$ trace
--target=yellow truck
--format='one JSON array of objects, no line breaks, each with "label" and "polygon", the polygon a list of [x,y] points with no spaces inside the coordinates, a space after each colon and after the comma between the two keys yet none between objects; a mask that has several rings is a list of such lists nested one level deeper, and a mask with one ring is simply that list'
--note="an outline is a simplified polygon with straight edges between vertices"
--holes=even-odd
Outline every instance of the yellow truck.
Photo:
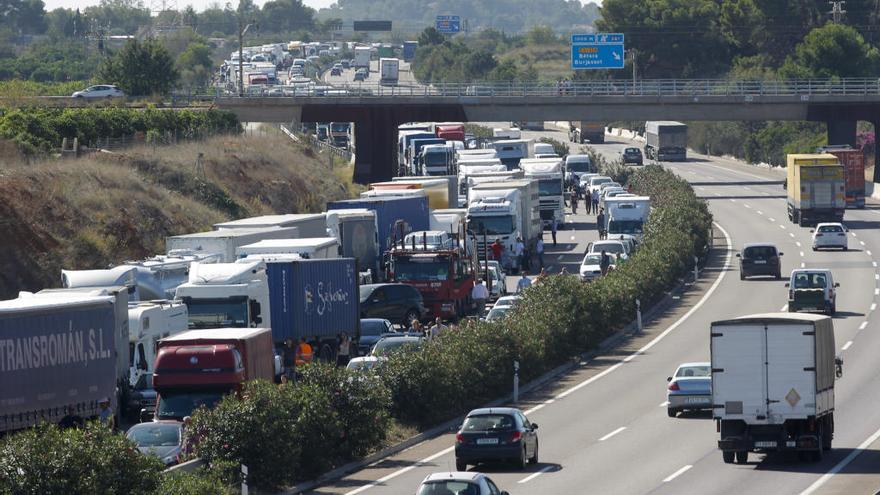
[{"label": "yellow truck", "polygon": [[842,221],[846,205],[844,167],[833,154],[825,153],[821,154],[787,154],[787,177],[786,181],[788,216],[791,221],[801,226],[821,221]]},{"label": "yellow truck", "polygon": [[[403,180],[375,183],[370,184],[371,191],[377,191],[388,192],[404,190],[423,190],[428,199],[428,205],[431,210],[450,208],[449,180],[444,177],[439,177],[435,178],[419,179],[412,178],[408,180]],[[458,206],[454,204],[451,206]]]}]

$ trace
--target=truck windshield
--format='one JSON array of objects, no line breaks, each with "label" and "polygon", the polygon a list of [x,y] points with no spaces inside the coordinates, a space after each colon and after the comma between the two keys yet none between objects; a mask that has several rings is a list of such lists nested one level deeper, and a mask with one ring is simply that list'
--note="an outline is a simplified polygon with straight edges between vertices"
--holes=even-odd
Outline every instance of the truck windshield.
[{"label": "truck windshield", "polygon": [[207,391],[183,391],[161,392],[160,398],[156,414],[157,419],[181,419],[187,416],[191,416],[193,412],[202,406],[210,409],[214,407],[229,390],[227,388]]},{"label": "truck windshield", "polygon": [[514,221],[514,217],[510,215],[502,216],[473,216],[469,217],[468,222],[469,231],[476,235],[480,235],[484,233],[488,235],[509,234],[515,229]]},{"label": "truck windshield", "polygon": [[248,312],[246,295],[222,299],[202,299],[184,298],[189,314],[189,329],[232,327],[239,328],[248,327]]},{"label": "truck windshield", "polygon": [[397,280],[406,281],[422,280],[443,281],[449,279],[449,263],[447,258],[434,258],[426,261],[403,258],[395,260],[393,265],[394,275]]},{"label": "truck windshield", "polygon": [[558,196],[562,194],[563,187],[561,179],[540,179],[539,182],[539,196]]},{"label": "truck windshield", "polygon": [[612,220],[609,221],[608,232],[610,234],[643,234],[643,222],[638,220]]},{"label": "truck windshield", "polygon": [[430,166],[446,166],[446,153],[440,152],[429,152],[424,155],[424,161],[425,165]]},{"label": "truck windshield", "polygon": [[575,161],[567,163],[567,168],[569,172],[591,172],[591,165],[589,161]]},{"label": "truck windshield", "polygon": [[347,132],[348,130],[348,124],[346,123],[334,123],[332,124],[331,125],[331,132]]}]

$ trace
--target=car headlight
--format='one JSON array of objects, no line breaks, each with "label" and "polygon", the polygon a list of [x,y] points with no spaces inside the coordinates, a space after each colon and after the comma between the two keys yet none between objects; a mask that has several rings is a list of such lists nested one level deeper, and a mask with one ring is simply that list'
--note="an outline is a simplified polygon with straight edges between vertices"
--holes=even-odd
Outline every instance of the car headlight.
[{"label": "car headlight", "polygon": [[172,454],[162,458],[163,463],[167,464],[171,464],[177,462],[177,454]]}]

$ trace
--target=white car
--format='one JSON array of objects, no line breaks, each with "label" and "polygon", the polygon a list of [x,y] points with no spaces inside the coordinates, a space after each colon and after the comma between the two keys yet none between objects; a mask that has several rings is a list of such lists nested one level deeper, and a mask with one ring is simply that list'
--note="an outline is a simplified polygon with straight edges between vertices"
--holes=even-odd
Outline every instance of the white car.
[{"label": "white car", "polygon": [[[579,271],[581,278],[585,281],[591,281],[601,276],[601,269],[600,265],[601,261],[601,253],[587,253],[583,259]],[[616,257],[610,254],[609,258],[611,267],[616,267]]]},{"label": "white car", "polygon": [[606,191],[612,188],[616,188],[623,189],[621,185],[619,183],[611,181],[612,182],[605,182],[599,185],[599,190],[600,196],[605,194]]},{"label": "white car", "polygon": [[508,495],[508,492],[500,490],[490,478],[483,473],[475,472],[441,472],[431,474],[424,479],[417,490],[416,495],[434,495],[438,494],[465,495]]},{"label": "white car", "polygon": [[618,240],[599,240],[589,244],[587,253],[600,253],[604,251],[611,256],[615,256],[619,253],[623,259],[627,259],[630,253],[628,243]]},{"label": "white car", "polygon": [[848,246],[847,229],[840,223],[819,223],[814,230],[810,230],[813,234],[812,241],[812,249],[815,251],[821,248],[831,248],[833,247],[840,248],[845,251],[848,250]]},{"label": "white car", "polygon": [[71,96],[75,98],[104,98],[123,97],[125,96],[124,92],[114,85],[94,85],[80,91],[74,92]]},{"label": "white car", "polygon": [[[506,280],[506,276],[497,260],[490,260],[488,266],[488,272],[491,279],[490,299],[497,299],[506,295],[507,295]],[[481,263],[484,270],[487,268],[485,261]]]},{"label": "white car", "polygon": [[510,307],[515,306],[522,296],[514,295],[509,296],[505,296],[498,299],[493,306],[493,308]]},{"label": "white car", "polygon": [[353,358],[348,362],[346,368],[355,371],[370,371],[382,362],[387,360],[387,357],[367,356]]},{"label": "white car", "polygon": [[592,195],[593,190],[598,190],[602,184],[614,182],[611,178],[606,176],[595,176],[590,178],[589,185],[589,190]]}]

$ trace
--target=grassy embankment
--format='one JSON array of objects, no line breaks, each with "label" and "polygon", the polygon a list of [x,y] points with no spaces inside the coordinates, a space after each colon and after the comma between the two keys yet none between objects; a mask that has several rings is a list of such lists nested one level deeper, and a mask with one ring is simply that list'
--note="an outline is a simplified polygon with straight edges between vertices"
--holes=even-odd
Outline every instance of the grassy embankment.
[{"label": "grassy embankment", "polygon": [[168,147],[139,146],[117,154],[100,154],[69,161],[25,159],[9,142],[0,142],[0,249],[0,298],[14,298],[19,290],[37,290],[60,285],[60,268],[91,269],[163,252],[165,236],[207,230],[218,221],[261,214],[323,211],[326,201],[347,198],[357,193],[351,181],[351,167],[337,162],[328,174],[328,159],[307,148],[296,145],[283,136],[273,134],[249,138],[224,136]]}]

